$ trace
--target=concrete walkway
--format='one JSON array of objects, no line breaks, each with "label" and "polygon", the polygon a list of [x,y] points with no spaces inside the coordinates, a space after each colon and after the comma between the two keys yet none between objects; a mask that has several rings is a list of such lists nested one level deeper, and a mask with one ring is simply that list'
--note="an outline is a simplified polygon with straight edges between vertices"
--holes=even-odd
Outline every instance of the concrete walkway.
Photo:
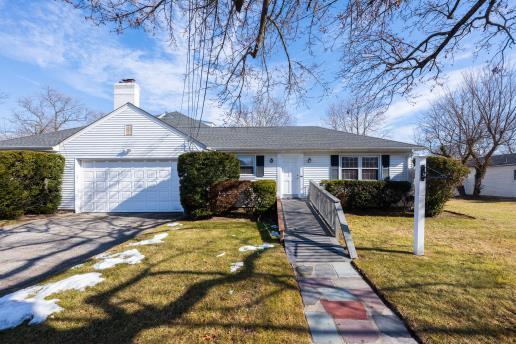
[{"label": "concrete walkway", "polygon": [[163,213],[149,214],[144,213],[122,214],[83,213],[79,214],[68,213],[23,223],[0,227],[0,296],[9,292],[37,283],[50,275],[64,270],[133,237],[143,231],[157,226],[178,217],[178,214],[167,214]]},{"label": "concrete walkway", "polygon": [[352,343],[416,343],[401,320],[383,302],[353,267],[345,251],[312,211],[303,199],[282,200],[285,225],[285,247],[289,260],[294,267],[304,303],[304,311],[312,336],[313,342],[317,344]]}]

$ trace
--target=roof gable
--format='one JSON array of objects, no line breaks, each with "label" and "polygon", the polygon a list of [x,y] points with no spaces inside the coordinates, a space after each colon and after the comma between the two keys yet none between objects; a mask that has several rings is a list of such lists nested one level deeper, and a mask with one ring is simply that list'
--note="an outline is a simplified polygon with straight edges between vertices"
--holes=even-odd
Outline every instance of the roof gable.
[{"label": "roof gable", "polygon": [[[79,130],[64,140],[60,143],[61,145],[69,143],[87,133],[93,131],[97,128],[101,126],[112,119],[122,114],[129,112],[133,114],[139,115],[147,119],[157,125],[178,135],[182,136],[185,140],[192,141],[201,147],[205,149],[204,144],[198,141],[193,139],[182,131],[174,127],[150,114],[142,109],[136,106],[131,103],[126,103],[105,116]],[[131,124],[129,121],[127,124]]]}]

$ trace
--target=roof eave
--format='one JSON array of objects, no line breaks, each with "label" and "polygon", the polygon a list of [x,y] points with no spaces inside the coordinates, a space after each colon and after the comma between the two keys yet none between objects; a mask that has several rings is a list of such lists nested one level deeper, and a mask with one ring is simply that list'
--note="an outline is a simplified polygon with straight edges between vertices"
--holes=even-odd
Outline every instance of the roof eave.
[{"label": "roof eave", "polygon": [[303,148],[289,148],[283,149],[280,147],[276,148],[240,147],[242,148],[226,147],[212,147],[212,149],[220,151],[239,152],[307,152],[408,152],[412,152],[416,151],[425,150],[425,147],[416,146],[414,147],[374,147],[352,148],[311,148],[307,147]]},{"label": "roof eave", "polygon": [[0,146],[0,150],[28,150],[47,151],[55,151],[54,147],[38,146],[12,146],[6,147],[8,146]]}]

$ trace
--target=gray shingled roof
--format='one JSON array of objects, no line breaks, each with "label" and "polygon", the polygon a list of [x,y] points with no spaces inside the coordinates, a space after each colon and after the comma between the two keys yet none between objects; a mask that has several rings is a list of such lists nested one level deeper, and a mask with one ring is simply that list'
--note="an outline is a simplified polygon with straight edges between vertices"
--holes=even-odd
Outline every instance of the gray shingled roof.
[{"label": "gray shingled roof", "polygon": [[[490,166],[497,166],[512,165],[516,165],[516,153],[511,153],[513,154],[507,154],[493,155],[490,160],[489,165]],[[473,167],[474,165],[473,161],[469,161],[467,164],[468,166]]]},{"label": "gray shingled roof", "polygon": [[[280,149],[293,150],[348,150],[373,149],[386,150],[390,149],[399,150],[421,149],[423,147],[396,141],[347,133],[315,126],[287,126],[285,127],[202,127],[198,129],[197,139],[212,149],[223,150],[276,150]],[[197,127],[192,130],[182,130],[186,133],[195,136],[197,132]]]},{"label": "gray shingled roof", "polygon": [[61,130],[56,132],[37,135],[26,136],[0,141],[0,149],[15,149],[19,148],[21,149],[25,148],[38,149],[49,149],[52,147],[57,145],[64,140],[79,131],[85,127],[74,128]]},{"label": "gray shingled roof", "polygon": [[512,153],[514,154],[504,154],[492,156],[491,159],[490,166],[512,165],[516,165],[516,153]]},{"label": "gray shingled roof", "polygon": [[210,127],[209,122],[196,120],[181,113],[176,111],[173,112],[169,112],[157,117],[170,125],[176,128],[189,128],[206,127]]},{"label": "gray shingled roof", "polygon": [[[272,150],[329,150],[404,150],[419,149],[423,147],[396,141],[366,136],[357,135],[315,126],[258,127],[211,127],[201,122],[193,121],[181,113],[175,112],[157,117],[168,124],[177,128],[184,133],[193,137],[211,149],[233,151]],[[33,149],[48,149],[58,144],[83,128],[84,127],[68,129],[53,133],[23,137],[8,140],[0,141],[0,149],[28,148]]]}]

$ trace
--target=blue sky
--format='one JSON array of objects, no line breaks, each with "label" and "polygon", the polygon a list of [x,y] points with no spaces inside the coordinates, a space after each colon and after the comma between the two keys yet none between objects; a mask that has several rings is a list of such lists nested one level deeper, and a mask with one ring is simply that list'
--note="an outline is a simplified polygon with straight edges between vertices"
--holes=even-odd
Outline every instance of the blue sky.
[{"label": "blue sky", "polygon": [[[125,78],[135,78],[141,87],[141,107],[154,114],[181,109],[181,99],[186,56],[182,47],[170,47],[165,37],[133,30],[120,35],[113,32],[106,26],[97,26],[84,20],[84,15],[59,1],[16,1],[0,0],[0,90],[10,96],[5,103],[0,105],[0,125],[9,125],[8,119],[10,114],[16,107],[16,100],[20,97],[37,93],[41,88],[48,85],[74,97],[95,111],[108,112],[113,108],[112,91],[113,82]],[[394,102],[388,112],[384,130],[387,137],[408,142],[413,141],[413,130],[419,117],[428,106],[429,102],[443,92],[429,83],[416,90],[418,97],[409,102],[400,98]],[[307,106],[293,106],[289,109],[295,116],[297,125],[322,125],[328,104],[346,91],[340,84],[333,84],[333,94],[321,100],[317,99],[318,91],[314,89],[313,100],[309,98]],[[475,60],[467,50],[456,55],[454,64],[446,70],[445,84],[452,89],[457,83],[463,70],[470,68],[478,68],[483,61],[481,56]],[[206,106],[205,119],[220,123],[222,111],[218,106],[216,99],[211,99]],[[325,64],[327,75],[335,74],[338,69],[338,58],[330,58]],[[325,58],[332,57],[326,53]]]}]

